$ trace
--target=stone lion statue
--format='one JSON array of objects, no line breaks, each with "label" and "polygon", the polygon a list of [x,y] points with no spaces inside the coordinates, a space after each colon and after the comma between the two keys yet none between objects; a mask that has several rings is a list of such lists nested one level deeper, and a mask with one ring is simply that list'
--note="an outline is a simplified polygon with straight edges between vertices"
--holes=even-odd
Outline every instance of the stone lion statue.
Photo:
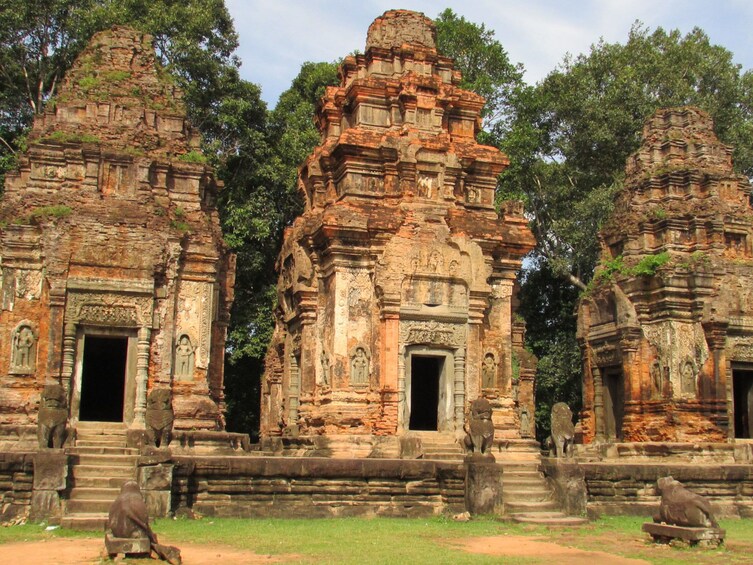
[{"label": "stone lion statue", "polygon": [[147,398],[147,404],[145,417],[147,426],[147,436],[148,442],[156,447],[165,447],[169,444],[174,414],[171,404],[171,391],[166,388],[159,388],[151,390]]},{"label": "stone lion statue", "polygon": [[67,395],[65,390],[60,384],[52,384],[45,386],[41,398],[38,419],[37,435],[38,439],[39,447],[43,449],[50,448],[62,448],[65,440],[65,433],[68,414],[67,405]]},{"label": "stone lion statue", "polygon": [[471,402],[471,415],[467,430],[467,434],[465,440],[465,445],[467,449],[471,454],[478,453],[486,455],[493,458],[491,451],[494,437],[494,426],[491,419],[493,410],[489,401],[483,398],[479,398]]},{"label": "stone lion statue", "polygon": [[567,404],[563,402],[558,402],[552,407],[551,414],[551,443],[555,457],[559,458],[572,455],[572,445],[575,434],[575,427],[572,421],[572,412]]},{"label": "stone lion statue", "polygon": [[718,523],[714,517],[710,504],[706,498],[688,490],[678,481],[669,476],[657,479],[657,486],[662,498],[658,514],[654,516],[654,522],[687,527],[696,527],[719,528]]},{"label": "stone lion statue", "polygon": [[135,481],[127,481],[122,487],[120,493],[110,507],[107,525],[111,537],[106,536],[105,541],[106,549],[110,555],[120,553],[116,545],[118,539],[148,539],[151,549],[162,559],[174,565],[180,565],[181,561],[180,550],[176,547],[159,544],[157,537],[150,528],[147,507],[138,485]]}]

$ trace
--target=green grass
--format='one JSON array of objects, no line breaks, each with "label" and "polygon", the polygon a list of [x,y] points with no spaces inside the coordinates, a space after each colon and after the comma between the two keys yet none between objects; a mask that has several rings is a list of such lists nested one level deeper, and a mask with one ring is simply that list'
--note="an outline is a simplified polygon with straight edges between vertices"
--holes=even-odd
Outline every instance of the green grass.
[{"label": "green grass", "polygon": [[[566,546],[644,560],[655,565],[670,565],[690,563],[705,565],[733,565],[750,563],[753,552],[753,520],[724,520],[721,525],[727,529],[727,543],[719,549],[673,547],[651,543],[641,529],[644,517],[604,517],[583,527],[559,528],[515,524],[480,518],[463,524],[444,517],[418,519],[377,518],[303,519],[219,519],[206,517],[197,521],[158,519],[152,526],[164,542],[180,546],[185,543],[223,546],[278,558],[280,563],[372,564],[490,564],[494,563],[519,564],[551,564],[558,559],[550,555],[517,557],[476,554],[461,549],[458,544],[471,538],[494,536],[528,536]],[[0,544],[23,541],[40,541],[63,537],[101,538],[101,532],[80,532],[58,529],[48,532],[43,525],[25,525],[0,528]],[[599,563],[599,556],[594,556],[593,563]],[[142,563],[136,559],[126,563]]]}]

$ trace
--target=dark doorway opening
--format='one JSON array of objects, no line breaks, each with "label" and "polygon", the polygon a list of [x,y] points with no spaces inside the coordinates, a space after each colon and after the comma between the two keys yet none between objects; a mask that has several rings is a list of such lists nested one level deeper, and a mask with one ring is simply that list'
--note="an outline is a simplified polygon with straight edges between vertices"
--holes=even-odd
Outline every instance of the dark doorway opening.
[{"label": "dark doorway opening", "polygon": [[734,434],[735,438],[753,438],[751,426],[753,423],[753,370],[743,370],[733,369],[733,391],[734,413]]},{"label": "dark doorway opening", "polygon": [[444,357],[411,355],[411,397],[409,429],[417,430],[438,431],[438,415],[440,378],[444,363]]},{"label": "dark doorway opening", "polygon": [[624,410],[624,387],[622,371],[618,369],[605,369],[603,375],[603,394],[605,422],[605,433],[608,439],[622,440],[622,429]]},{"label": "dark doorway opening", "polygon": [[79,419],[83,421],[123,422],[126,365],[128,344],[128,337],[110,337],[86,335],[84,341],[81,394],[79,414]]}]

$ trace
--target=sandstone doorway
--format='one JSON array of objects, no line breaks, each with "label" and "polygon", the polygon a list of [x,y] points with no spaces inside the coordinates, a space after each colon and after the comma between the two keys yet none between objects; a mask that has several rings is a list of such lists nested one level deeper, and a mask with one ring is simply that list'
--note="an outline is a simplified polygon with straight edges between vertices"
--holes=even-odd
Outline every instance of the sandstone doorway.
[{"label": "sandstone doorway", "polygon": [[734,423],[734,438],[746,439],[753,438],[753,369],[737,369],[733,368],[733,401]]},{"label": "sandstone doorway", "polygon": [[451,382],[448,376],[449,369],[452,365],[450,354],[443,352],[434,352],[430,350],[419,349],[409,354],[407,386],[406,394],[408,418],[408,429],[414,431],[447,431],[453,429],[452,417],[453,413],[452,407]]},{"label": "sandstone doorway", "polygon": [[607,439],[621,441],[622,439],[622,429],[624,410],[624,380],[622,372],[619,368],[604,369],[603,378],[604,423],[604,428]]},{"label": "sandstone doorway", "polygon": [[81,367],[79,421],[124,422],[128,355],[128,336],[112,336],[84,335]]}]

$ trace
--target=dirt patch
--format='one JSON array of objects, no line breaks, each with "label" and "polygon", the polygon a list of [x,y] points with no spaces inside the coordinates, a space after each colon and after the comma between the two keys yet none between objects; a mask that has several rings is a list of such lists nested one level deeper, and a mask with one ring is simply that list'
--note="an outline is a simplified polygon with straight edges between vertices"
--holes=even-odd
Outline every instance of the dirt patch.
[{"label": "dirt patch", "polygon": [[[9,543],[0,545],[0,563],[12,563],[16,565],[46,565],[52,563],[64,565],[101,564],[104,547],[104,540],[90,539],[51,539],[42,541]],[[294,559],[295,555],[274,556],[270,555],[261,555],[251,552],[218,545],[204,545],[179,543],[184,565],[205,565],[209,563],[222,563],[223,565],[268,564]],[[163,543],[171,544],[169,540],[159,540]]]},{"label": "dirt patch", "polygon": [[588,551],[572,548],[547,541],[543,538],[504,535],[491,537],[473,538],[452,544],[470,553],[499,556],[518,557],[546,558],[546,562],[555,562],[559,565],[581,565],[589,560],[595,563],[610,565],[650,565],[648,561],[622,557],[599,551]]}]

